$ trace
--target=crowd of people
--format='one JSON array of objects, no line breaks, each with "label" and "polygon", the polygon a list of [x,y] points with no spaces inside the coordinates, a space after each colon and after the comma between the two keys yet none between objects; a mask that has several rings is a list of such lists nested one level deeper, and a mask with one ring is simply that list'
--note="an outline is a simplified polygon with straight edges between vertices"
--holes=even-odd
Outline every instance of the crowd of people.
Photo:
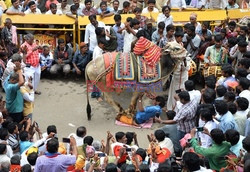
[{"label": "crowd of people", "polygon": [[[16,27],[12,23],[11,19],[7,18],[1,32],[0,63],[0,75],[3,89],[6,95],[6,99],[0,98],[0,171],[42,172],[47,171],[71,171],[142,172],[168,172],[184,170],[189,171],[213,171],[241,169],[248,172],[250,168],[250,90],[250,75],[249,71],[250,63],[250,23],[240,24],[235,21],[227,19],[212,31],[208,22],[198,23],[196,13],[190,14],[190,22],[186,23],[183,28],[174,26],[174,20],[171,14],[171,8],[184,9],[188,7],[222,9],[249,8],[249,1],[243,0],[239,3],[234,0],[212,0],[208,1],[172,0],[124,1],[121,10],[119,0],[109,1],[109,0],[96,4],[91,0],[80,1],[74,0],[72,5],[65,0],[60,3],[56,0],[25,1],[11,0],[11,3],[5,0],[8,9],[4,12],[9,15],[48,14],[65,14],[77,20],[77,16],[89,16],[90,23],[86,26],[84,41],[80,43],[75,52],[69,39],[58,39],[57,46],[52,53],[49,45],[37,45],[32,32],[25,35],[23,44],[18,46]],[[35,94],[40,95],[38,87],[41,76],[64,74],[66,76],[73,72],[76,76],[84,77],[86,65],[92,60],[99,58],[103,53],[117,51],[128,53],[133,52],[133,45],[141,36],[151,41],[163,49],[168,42],[174,41],[187,50],[188,54],[177,65],[172,75],[167,99],[157,95],[152,106],[143,107],[143,92],[137,100],[138,108],[133,123],[138,125],[152,118],[163,126],[147,137],[149,141],[149,147],[140,147],[139,143],[145,141],[137,140],[136,133],[127,132],[107,133],[106,141],[88,135],[85,126],[78,127],[76,133],[71,134],[61,142],[57,139],[59,134],[55,125],[48,125],[46,133],[42,133],[37,122],[32,119],[34,106]],[[198,74],[194,72],[199,65],[208,75],[199,79],[202,89],[196,89],[195,85]],[[103,17],[114,16],[115,26],[108,26],[97,20],[96,15]],[[162,12],[155,21],[142,15],[142,13],[155,12]],[[135,18],[128,17],[126,22],[122,23],[121,14],[128,14],[135,13]],[[101,95],[97,88],[91,96],[99,99]],[[197,67],[193,67],[191,63],[196,63]],[[215,72],[209,73],[212,68]]]}]

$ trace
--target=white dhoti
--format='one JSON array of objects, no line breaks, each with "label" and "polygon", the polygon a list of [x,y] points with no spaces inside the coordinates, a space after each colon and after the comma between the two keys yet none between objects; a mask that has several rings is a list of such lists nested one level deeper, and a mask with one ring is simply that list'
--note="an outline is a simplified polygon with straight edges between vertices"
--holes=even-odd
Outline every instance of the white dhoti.
[{"label": "white dhoti", "polygon": [[173,75],[170,86],[168,95],[167,108],[169,110],[175,110],[176,108],[176,99],[175,101],[174,97],[176,94],[176,90],[182,89],[183,91],[185,88],[184,84],[188,79],[188,72],[190,68],[190,60],[189,56],[186,61],[186,67],[183,61],[178,65],[176,69],[173,73]]},{"label": "white dhoti", "polygon": [[[25,67],[24,72],[24,73],[27,73],[27,75],[25,74],[25,77],[30,76],[32,76],[32,83],[34,91],[36,91],[39,83],[40,81],[41,69],[40,64],[36,67],[31,66],[29,67]],[[25,78],[26,82],[28,79],[29,78]]]}]

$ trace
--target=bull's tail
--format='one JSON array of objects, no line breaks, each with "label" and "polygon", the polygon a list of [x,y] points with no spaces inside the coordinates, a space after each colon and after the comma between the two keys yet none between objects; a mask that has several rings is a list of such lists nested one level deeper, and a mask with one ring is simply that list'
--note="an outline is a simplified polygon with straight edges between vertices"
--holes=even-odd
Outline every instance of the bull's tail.
[{"label": "bull's tail", "polygon": [[[91,106],[89,102],[89,82],[91,82],[89,79],[87,72],[87,71],[86,69],[85,72],[85,77],[87,89],[87,94],[86,92],[87,98],[87,104],[86,108],[87,116],[88,120],[91,120]],[[87,67],[85,68],[87,69]]]}]

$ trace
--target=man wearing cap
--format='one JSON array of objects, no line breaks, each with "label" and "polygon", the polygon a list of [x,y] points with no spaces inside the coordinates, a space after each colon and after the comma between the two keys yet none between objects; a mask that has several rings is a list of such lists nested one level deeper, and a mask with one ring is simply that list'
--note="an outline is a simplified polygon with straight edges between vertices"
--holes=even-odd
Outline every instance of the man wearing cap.
[{"label": "man wearing cap", "polygon": [[76,51],[72,62],[73,66],[74,66],[73,71],[75,73],[79,76],[80,75],[84,75],[86,66],[92,59],[93,52],[89,50],[88,51],[88,46],[85,42],[81,42],[79,46],[79,50]]}]

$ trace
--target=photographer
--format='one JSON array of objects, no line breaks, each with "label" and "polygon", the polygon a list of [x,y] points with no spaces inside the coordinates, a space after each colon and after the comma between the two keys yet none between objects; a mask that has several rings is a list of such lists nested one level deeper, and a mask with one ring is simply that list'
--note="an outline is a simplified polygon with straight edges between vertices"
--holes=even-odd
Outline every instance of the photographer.
[{"label": "photographer", "polygon": [[226,162],[224,158],[223,157],[228,154],[230,150],[231,144],[225,141],[224,135],[222,130],[218,129],[213,129],[210,134],[206,128],[205,127],[203,133],[209,134],[214,142],[211,147],[207,148],[203,148],[200,146],[199,146],[198,142],[195,137],[196,133],[196,128],[193,128],[190,133],[192,138],[190,141],[192,147],[194,148],[195,152],[204,156],[208,159],[209,163],[210,166],[212,170],[216,170],[219,171],[222,167],[226,167]]}]

